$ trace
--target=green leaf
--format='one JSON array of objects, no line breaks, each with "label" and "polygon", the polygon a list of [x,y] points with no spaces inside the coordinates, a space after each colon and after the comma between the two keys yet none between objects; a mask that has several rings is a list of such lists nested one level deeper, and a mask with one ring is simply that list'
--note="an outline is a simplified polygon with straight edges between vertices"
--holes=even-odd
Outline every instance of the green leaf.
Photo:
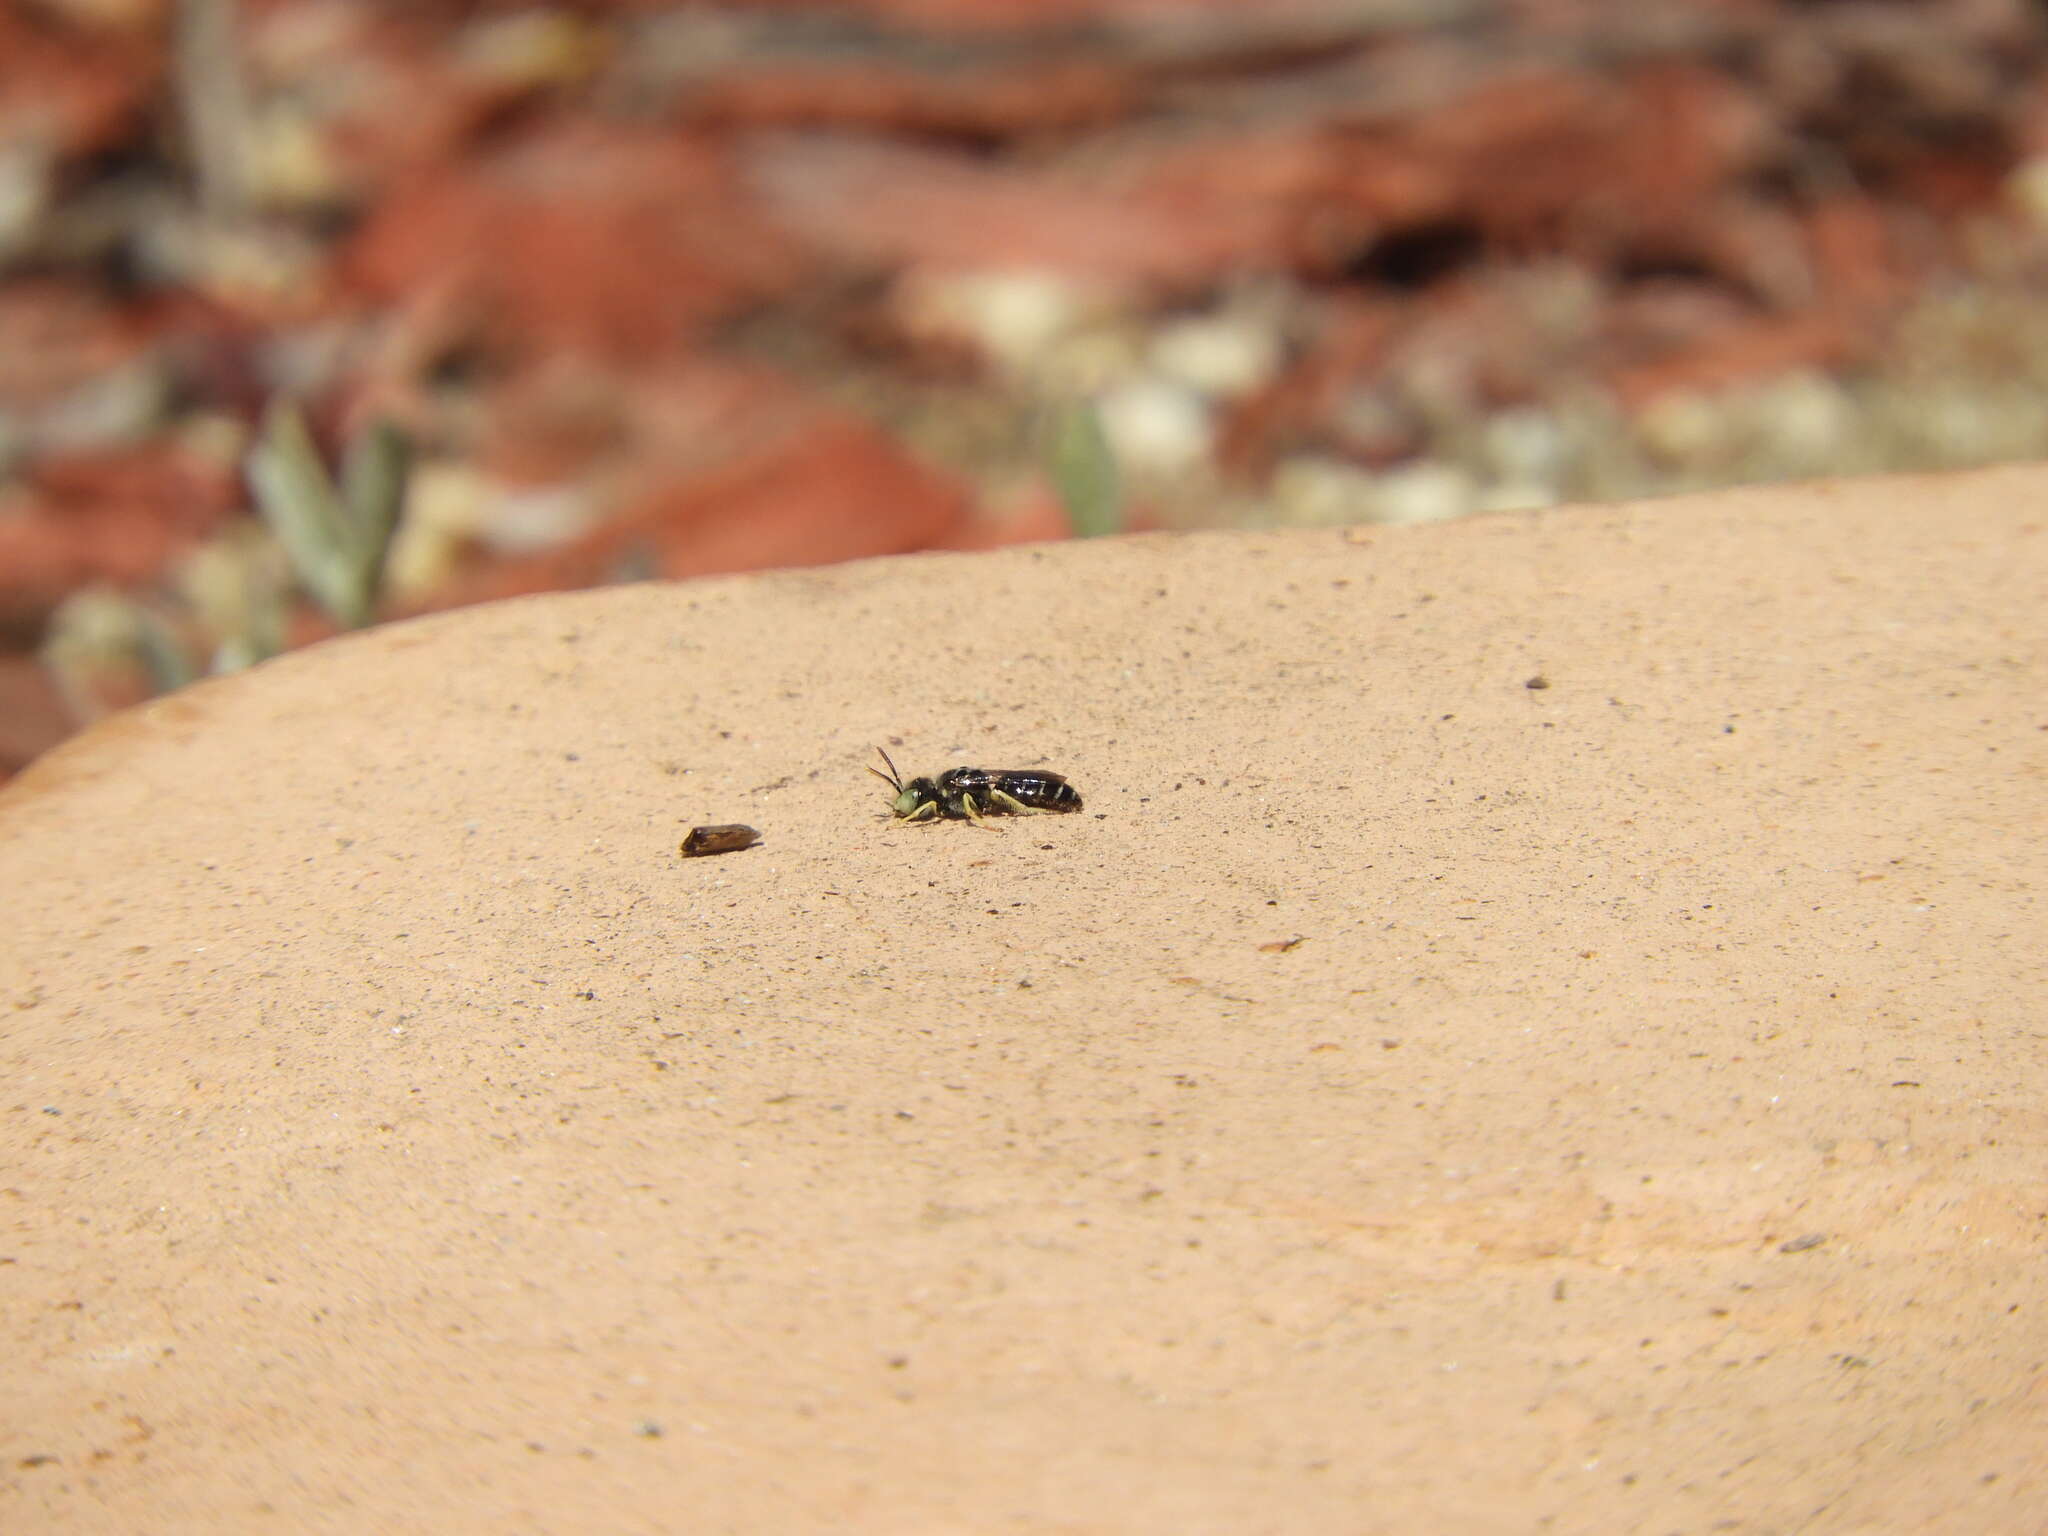
[{"label": "green leaf", "polygon": [[359,628],[373,622],[385,565],[402,510],[410,455],[405,437],[388,423],[379,422],[358,435],[348,446],[340,490],[324,467],[302,413],[294,402],[282,398],[268,410],[259,440],[249,455],[248,471],[260,510],[309,594],[344,628]]},{"label": "green leaf", "polygon": [[402,515],[411,458],[410,442],[393,424],[380,419],[356,435],[346,450],[342,476],[342,499],[350,516],[355,540],[356,573],[366,604],[372,607],[383,583],[384,568]]},{"label": "green leaf", "polygon": [[1075,535],[1082,537],[1096,537],[1118,533],[1124,522],[1119,466],[1096,406],[1090,401],[1076,401],[1059,408],[1053,425],[1049,454],[1051,475]]},{"label": "green leaf", "polygon": [[137,652],[156,694],[172,692],[196,680],[197,671],[183,644],[167,622],[149,608],[137,604],[135,611]]}]

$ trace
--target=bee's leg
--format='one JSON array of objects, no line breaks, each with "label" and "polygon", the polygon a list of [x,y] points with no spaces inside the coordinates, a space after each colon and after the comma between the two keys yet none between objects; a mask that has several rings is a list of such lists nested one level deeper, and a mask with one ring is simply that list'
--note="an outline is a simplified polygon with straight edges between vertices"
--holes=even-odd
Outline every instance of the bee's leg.
[{"label": "bee's leg", "polygon": [[939,812],[939,805],[937,801],[927,801],[903,819],[911,823],[930,821],[937,819]]},{"label": "bee's leg", "polygon": [[993,814],[1024,815],[1039,813],[1039,808],[1028,806],[999,788],[990,788],[988,792],[991,803],[991,810]]},{"label": "bee's leg", "polygon": [[1001,814],[994,807],[986,807],[979,802],[972,792],[961,794],[960,801],[964,819],[969,820],[972,824],[985,830],[1000,831],[988,818],[994,814]]}]

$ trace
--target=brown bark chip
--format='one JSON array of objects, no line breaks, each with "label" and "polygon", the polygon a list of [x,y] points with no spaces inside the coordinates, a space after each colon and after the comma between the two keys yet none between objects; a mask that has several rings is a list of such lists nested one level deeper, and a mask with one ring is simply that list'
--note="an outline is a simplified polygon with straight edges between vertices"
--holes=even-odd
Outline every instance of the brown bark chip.
[{"label": "brown bark chip", "polygon": [[[0,795],[0,1529],[11,1531],[1850,1532],[2032,1530],[2048,1507],[2048,1275],[2044,648],[2048,475],[2025,469],[1748,492],[1403,530],[1153,537],[525,599],[366,632],[119,716],[54,753]],[[862,769],[877,741],[920,774],[960,763],[1062,772],[1087,799],[1079,816],[905,826]],[[774,833],[746,859],[678,859],[689,825],[744,818]]]}]

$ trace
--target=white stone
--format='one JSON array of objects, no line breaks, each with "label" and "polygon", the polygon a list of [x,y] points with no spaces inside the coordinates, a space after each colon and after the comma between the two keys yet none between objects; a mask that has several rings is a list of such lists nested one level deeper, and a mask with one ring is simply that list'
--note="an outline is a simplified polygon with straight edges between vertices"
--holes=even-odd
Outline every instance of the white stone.
[{"label": "white stone", "polygon": [[1478,489],[1472,474],[1461,466],[1435,461],[1423,461],[1393,469],[1378,477],[1373,496],[1372,521],[1389,524],[1411,524],[1442,521],[1465,515],[1475,509]]},{"label": "white stone", "polygon": [[1097,404],[1104,428],[1121,468],[1136,474],[1174,475],[1186,472],[1209,460],[1213,446],[1213,425],[1209,408],[1201,398],[1185,386],[1155,377],[1142,377],[1106,392]]},{"label": "white stone", "polygon": [[1223,314],[1182,319],[1163,326],[1152,339],[1147,355],[1155,372],[1212,398],[1229,398],[1244,395],[1272,381],[1283,359],[1280,339],[1273,325],[1251,315]]}]

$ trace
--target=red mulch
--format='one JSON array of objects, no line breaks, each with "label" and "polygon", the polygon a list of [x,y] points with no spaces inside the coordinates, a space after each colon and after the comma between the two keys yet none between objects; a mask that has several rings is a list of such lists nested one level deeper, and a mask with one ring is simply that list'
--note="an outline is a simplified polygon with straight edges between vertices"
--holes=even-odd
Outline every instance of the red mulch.
[{"label": "red mulch", "polygon": [[1412,7],[1407,25],[1376,25],[1350,0],[895,0],[666,6],[643,0],[337,6],[312,0],[241,0],[236,35],[246,181],[222,189],[183,113],[171,0],[0,0],[0,184],[34,191],[0,239],[0,777],[73,726],[26,661],[65,596],[90,583],[158,592],[181,556],[250,512],[225,426],[253,424],[275,388],[302,391],[328,441],[373,411],[397,417],[434,461],[472,465],[494,484],[586,486],[596,519],[542,552],[467,546],[414,609],[646,573],[685,576],[1058,534],[1063,524],[1044,489],[1002,503],[966,467],[913,446],[895,428],[906,394],[1005,399],[1006,382],[967,336],[936,336],[910,296],[958,274],[1038,268],[1160,320],[1255,277],[1293,285],[1316,323],[1291,339],[1284,369],[1222,412],[1215,455],[1227,481],[1245,488],[1301,447],[1381,465],[1415,444],[1345,415],[1343,401],[1404,357],[1458,357],[1489,408],[1540,397],[1557,362],[1509,294],[1516,273],[1560,263],[1585,274],[1598,306],[1571,366],[1629,410],[1665,394],[1866,363],[1903,304],[1965,263],[1972,219],[1999,216],[2011,172],[2048,148],[2048,19],[2019,0],[1652,0],[1626,8],[1544,0]]}]

